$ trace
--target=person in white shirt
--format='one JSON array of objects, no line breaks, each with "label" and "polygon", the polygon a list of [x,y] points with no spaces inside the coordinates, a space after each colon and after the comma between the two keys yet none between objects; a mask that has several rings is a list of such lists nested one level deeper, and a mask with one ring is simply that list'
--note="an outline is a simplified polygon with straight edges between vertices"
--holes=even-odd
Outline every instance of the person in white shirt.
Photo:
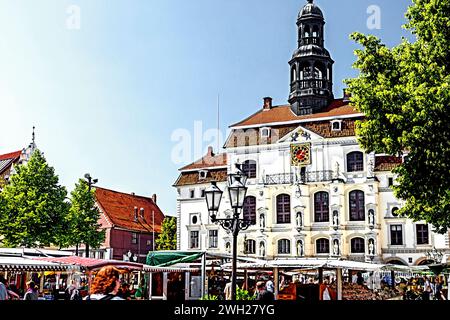
[{"label": "person in white shirt", "polygon": [[272,280],[272,278],[268,278],[270,279],[266,282],[266,290],[271,292],[274,293],[274,284]]}]

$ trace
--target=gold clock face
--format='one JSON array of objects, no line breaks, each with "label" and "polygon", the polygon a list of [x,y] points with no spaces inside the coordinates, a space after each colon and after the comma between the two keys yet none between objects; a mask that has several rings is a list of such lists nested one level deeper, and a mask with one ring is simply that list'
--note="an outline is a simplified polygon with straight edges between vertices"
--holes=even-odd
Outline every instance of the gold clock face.
[{"label": "gold clock face", "polygon": [[304,144],[299,144],[291,145],[291,164],[296,166],[303,165],[307,165],[311,164],[311,159],[310,154],[311,144],[309,143],[302,143]]}]

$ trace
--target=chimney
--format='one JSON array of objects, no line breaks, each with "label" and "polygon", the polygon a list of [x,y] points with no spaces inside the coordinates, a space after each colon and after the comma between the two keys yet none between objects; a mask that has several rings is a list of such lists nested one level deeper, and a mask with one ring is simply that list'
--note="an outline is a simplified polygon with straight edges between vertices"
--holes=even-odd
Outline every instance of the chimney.
[{"label": "chimney", "polygon": [[157,196],[158,195],[154,194],[152,196],[152,200],[156,205],[157,201]]},{"label": "chimney", "polygon": [[138,220],[138,208],[136,207],[134,207],[134,221],[137,222]]},{"label": "chimney", "polygon": [[266,97],[263,99],[264,101],[263,109],[266,110],[270,110],[272,107],[272,100],[274,100],[270,97]]},{"label": "chimney", "polygon": [[351,94],[352,93],[348,92],[348,89],[343,89],[343,102],[346,103],[350,102]]},{"label": "chimney", "polygon": [[212,146],[208,146],[208,149],[207,156],[211,157],[214,156],[213,148]]},{"label": "chimney", "polygon": [[135,196],[135,193],[133,192],[130,193],[132,194],[130,195]]}]

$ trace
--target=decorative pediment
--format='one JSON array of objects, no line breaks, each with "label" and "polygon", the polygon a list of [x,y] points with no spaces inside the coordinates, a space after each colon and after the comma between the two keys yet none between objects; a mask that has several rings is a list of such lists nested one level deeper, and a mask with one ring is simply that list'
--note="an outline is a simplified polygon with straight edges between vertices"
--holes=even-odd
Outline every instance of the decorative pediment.
[{"label": "decorative pediment", "polygon": [[310,142],[313,140],[317,140],[322,139],[322,137],[315,133],[301,126],[298,127],[298,128],[292,131],[278,140],[278,143],[290,142],[293,143],[301,143]]}]

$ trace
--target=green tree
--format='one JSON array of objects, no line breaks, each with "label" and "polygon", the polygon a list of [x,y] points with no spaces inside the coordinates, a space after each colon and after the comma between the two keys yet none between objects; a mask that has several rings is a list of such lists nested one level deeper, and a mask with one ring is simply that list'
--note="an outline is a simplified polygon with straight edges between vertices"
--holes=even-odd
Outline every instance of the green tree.
[{"label": "green tree", "polygon": [[65,188],[59,184],[59,180],[53,167],[49,166],[41,152],[36,149],[28,163],[16,167],[17,173],[11,176],[10,182],[0,194],[0,234],[4,237],[2,241],[5,245],[10,246],[42,247],[52,245],[61,245],[63,235],[68,231],[64,229],[64,222],[67,216],[69,205],[66,201],[67,192]]},{"label": "green tree", "polygon": [[176,238],[177,225],[175,217],[172,217],[166,216],[162,224],[162,230],[160,236],[156,239],[157,249],[158,250],[176,250],[177,245]]},{"label": "green tree", "polygon": [[357,133],[360,143],[368,152],[372,151],[405,157],[404,163],[394,170],[397,175],[397,185],[393,187],[397,198],[405,200],[405,205],[397,213],[415,220],[424,220],[434,225],[439,233],[444,233],[450,226],[450,178],[450,132],[449,128],[450,106],[450,0],[414,0],[406,14],[408,22],[405,26],[416,38],[413,44],[405,39],[396,47],[388,48],[376,36],[353,33],[350,37],[363,46],[363,50],[356,50],[357,60],[353,66],[361,71],[357,78],[346,80],[352,97],[352,104],[366,115],[365,121],[357,122]]},{"label": "green tree", "polygon": [[98,222],[100,217],[100,213],[98,209],[95,205],[95,189],[89,190],[89,186],[86,180],[80,178],[78,182],[75,186],[75,188],[71,193],[71,206],[69,211],[68,220],[69,231],[67,239],[67,245],[74,245],[87,244],[93,248],[97,248],[102,244],[105,239],[105,230],[100,229],[100,225]]}]

